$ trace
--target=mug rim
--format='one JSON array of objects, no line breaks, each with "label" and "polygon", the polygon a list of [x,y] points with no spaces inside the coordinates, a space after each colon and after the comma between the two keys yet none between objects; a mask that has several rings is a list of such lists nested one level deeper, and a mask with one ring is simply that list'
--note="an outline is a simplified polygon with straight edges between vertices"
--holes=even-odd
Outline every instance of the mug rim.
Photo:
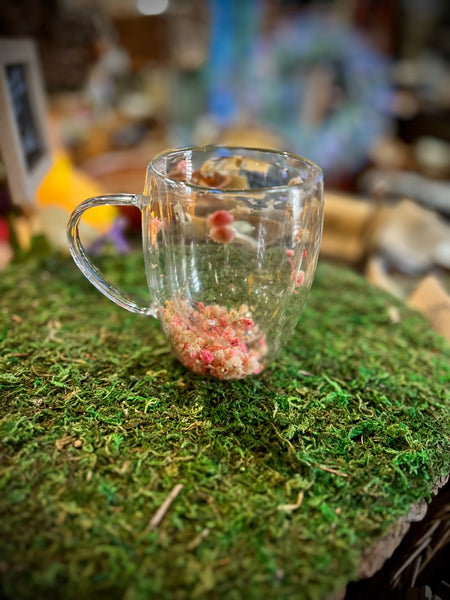
[{"label": "mug rim", "polygon": [[[179,185],[210,193],[223,194],[244,194],[253,195],[257,192],[279,191],[283,191],[299,189],[303,190],[320,182],[323,182],[323,170],[319,165],[310,159],[296,153],[268,148],[251,147],[230,145],[216,145],[193,146],[177,148],[162,151],[154,156],[147,165],[147,169],[153,171],[154,174],[175,185]],[[242,151],[257,152],[289,158],[306,164],[312,168],[314,176],[298,183],[280,185],[257,188],[221,188],[208,186],[204,186],[172,178],[168,176],[156,167],[157,161],[165,157],[169,157],[179,154],[195,151],[200,151],[207,152],[222,149],[234,151],[238,150]]]}]

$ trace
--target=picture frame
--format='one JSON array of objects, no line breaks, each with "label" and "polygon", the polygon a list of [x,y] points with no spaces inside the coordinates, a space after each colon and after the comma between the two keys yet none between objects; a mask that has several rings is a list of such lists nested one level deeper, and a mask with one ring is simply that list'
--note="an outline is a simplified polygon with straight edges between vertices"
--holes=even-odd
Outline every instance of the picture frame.
[{"label": "picture frame", "polygon": [[12,203],[25,209],[34,207],[35,201],[35,191],[40,182],[51,166],[50,138],[47,123],[45,93],[36,44],[30,39],[18,38],[0,38],[0,150],[2,160],[5,166]]}]

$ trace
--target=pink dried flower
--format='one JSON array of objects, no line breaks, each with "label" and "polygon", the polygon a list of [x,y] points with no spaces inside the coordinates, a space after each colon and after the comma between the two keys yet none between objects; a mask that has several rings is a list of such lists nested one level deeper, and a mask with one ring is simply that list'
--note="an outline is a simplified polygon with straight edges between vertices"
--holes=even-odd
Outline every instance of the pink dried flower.
[{"label": "pink dried flower", "polygon": [[221,243],[226,244],[230,243],[235,238],[236,232],[230,227],[226,225],[223,226],[213,227],[210,232],[210,236],[213,241],[217,243]]},{"label": "pink dried flower", "polygon": [[[294,285],[294,293],[297,293],[296,290],[297,287],[301,287],[304,283],[305,276],[305,272],[302,270],[297,271],[293,258],[294,254],[294,250],[286,250],[285,254],[289,257],[289,262],[291,270],[291,281]],[[303,251],[302,256],[305,257],[306,250],[304,247]]]},{"label": "pink dried flower", "polygon": [[[268,352],[265,337],[249,317],[249,308],[245,305],[229,311],[225,307],[217,305],[205,305],[199,301],[196,311],[186,299],[180,299],[175,302],[171,300],[166,302],[165,306],[161,311],[161,319],[174,348],[183,364],[198,374],[209,374],[222,379],[236,379],[260,372],[264,369],[261,360]],[[249,333],[249,322],[253,328]]]},{"label": "pink dried flower", "polygon": [[253,322],[251,319],[247,318],[243,318],[242,317],[241,322],[246,328],[250,328],[253,326]]},{"label": "pink dried flower", "polygon": [[291,275],[291,280],[294,284],[294,288],[296,288],[302,286],[304,282],[305,276],[305,274],[303,270],[301,270],[297,273],[292,272]]},{"label": "pink dried flower", "polygon": [[162,230],[167,230],[167,223],[166,219],[161,219],[157,217],[149,219],[149,230],[151,243],[153,244],[156,240],[158,233]]},{"label": "pink dried flower", "polygon": [[180,161],[179,161],[177,165],[177,170],[181,173],[185,174],[187,171],[188,162],[184,159]]},{"label": "pink dried flower", "polygon": [[234,222],[234,216],[228,211],[223,209],[213,212],[208,218],[209,225],[212,227],[220,227],[230,225]]},{"label": "pink dried flower", "polygon": [[201,353],[201,357],[202,361],[206,364],[211,364],[214,360],[214,356],[212,352],[208,350],[203,350]]}]

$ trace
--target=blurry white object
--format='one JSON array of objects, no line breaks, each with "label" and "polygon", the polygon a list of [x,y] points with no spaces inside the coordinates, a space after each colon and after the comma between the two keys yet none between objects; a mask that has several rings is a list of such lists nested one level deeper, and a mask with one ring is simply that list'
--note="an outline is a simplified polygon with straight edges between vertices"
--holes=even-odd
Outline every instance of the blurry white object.
[{"label": "blurry white object", "polygon": [[431,180],[416,173],[408,171],[393,171],[385,169],[370,169],[361,179],[361,184],[362,190],[370,195],[376,190],[382,191],[383,195],[397,197],[408,197],[448,215],[450,215],[450,182],[446,181],[437,181]]},{"label": "blurry white object", "polygon": [[146,16],[155,15],[161,14],[167,10],[169,4],[169,0],[138,0],[136,5],[138,10],[141,14]]},{"label": "blurry white object", "polygon": [[426,136],[419,139],[415,146],[415,155],[420,167],[423,171],[431,176],[446,176],[450,174],[450,143],[444,140],[433,137]]},{"label": "blurry white object", "polygon": [[405,273],[414,274],[426,272],[436,264],[446,267],[450,267],[450,226],[434,212],[424,208],[409,200],[402,200],[389,213],[388,219],[375,236],[375,243],[378,251],[387,261],[393,267]]}]

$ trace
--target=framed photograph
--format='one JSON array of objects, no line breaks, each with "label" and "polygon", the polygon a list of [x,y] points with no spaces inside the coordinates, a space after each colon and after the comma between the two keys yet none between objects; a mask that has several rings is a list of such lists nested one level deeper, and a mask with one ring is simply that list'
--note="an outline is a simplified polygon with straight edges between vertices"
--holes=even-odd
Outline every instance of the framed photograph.
[{"label": "framed photograph", "polygon": [[50,142],[46,119],[45,94],[35,43],[28,39],[14,39],[0,38],[0,147],[2,160],[5,165],[10,192],[13,203],[22,207],[30,207],[34,204],[35,192],[37,186],[51,165]]}]

